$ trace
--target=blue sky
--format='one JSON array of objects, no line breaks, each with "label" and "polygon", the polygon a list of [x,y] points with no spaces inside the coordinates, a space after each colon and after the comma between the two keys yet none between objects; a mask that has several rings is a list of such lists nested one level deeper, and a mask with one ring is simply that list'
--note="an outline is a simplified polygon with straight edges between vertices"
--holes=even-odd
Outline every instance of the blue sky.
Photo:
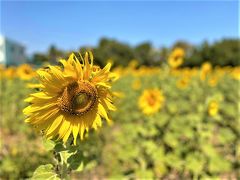
[{"label": "blue sky", "polygon": [[30,1],[21,2],[7,1],[1,2],[1,33],[5,36],[22,43],[26,46],[28,53],[38,52],[42,52],[46,51],[50,44],[54,44],[58,47],[65,50],[76,49],[83,45],[96,45],[101,37],[107,37],[116,39],[134,45],[141,42],[150,41],[157,48],[164,45],[169,46],[177,40],[185,40],[195,44],[201,43],[204,39],[211,42],[218,40],[224,37],[238,37],[238,1],[191,1],[141,1],[137,2],[117,1],[118,2],[102,1],[79,2],[73,1],[69,2],[65,1],[54,1],[50,2]]}]

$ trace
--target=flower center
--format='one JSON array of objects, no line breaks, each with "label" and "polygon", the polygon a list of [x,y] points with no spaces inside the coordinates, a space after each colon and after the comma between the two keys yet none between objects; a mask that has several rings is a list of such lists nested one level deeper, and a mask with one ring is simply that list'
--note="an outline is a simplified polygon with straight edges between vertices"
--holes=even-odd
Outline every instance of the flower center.
[{"label": "flower center", "polygon": [[76,109],[83,108],[89,103],[89,96],[85,93],[80,93],[74,98],[73,105],[74,105]]},{"label": "flower center", "polygon": [[153,106],[155,103],[155,98],[153,94],[150,94],[147,100],[148,100],[148,104],[151,106]]},{"label": "flower center", "polygon": [[58,100],[58,105],[62,111],[69,113],[73,115],[81,115],[87,112],[93,108],[97,102],[98,97],[96,88],[91,84],[88,82],[84,82],[75,82],[65,87],[59,99]]},{"label": "flower center", "polygon": [[30,70],[26,69],[24,71],[25,74],[30,74]]}]

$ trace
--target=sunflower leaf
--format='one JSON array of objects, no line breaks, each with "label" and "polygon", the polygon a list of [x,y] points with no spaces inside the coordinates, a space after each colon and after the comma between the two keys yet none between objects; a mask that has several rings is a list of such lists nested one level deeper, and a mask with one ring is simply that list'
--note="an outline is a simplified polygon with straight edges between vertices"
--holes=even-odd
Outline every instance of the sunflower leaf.
[{"label": "sunflower leaf", "polygon": [[57,175],[53,170],[53,165],[51,164],[45,164],[47,165],[42,165],[37,168],[34,173],[32,178],[30,179],[35,180],[43,180],[41,179],[50,180],[60,180],[60,179]]},{"label": "sunflower leaf", "polygon": [[46,150],[49,151],[53,150],[55,146],[55,145],[54,141],[50,140],[48,140],[45,138],[43,138],[43,144]]}]

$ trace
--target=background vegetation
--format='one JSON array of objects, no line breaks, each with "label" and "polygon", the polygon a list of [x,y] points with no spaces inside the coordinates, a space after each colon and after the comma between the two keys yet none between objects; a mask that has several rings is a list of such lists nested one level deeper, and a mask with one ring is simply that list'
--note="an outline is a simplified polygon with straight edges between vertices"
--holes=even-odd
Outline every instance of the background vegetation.
[{"label": "background vegetation", "polygon": [[[115,101],[118,111],[111,113],[114,124],[109,127],[105,122],[102,129],[90,132],[88,138],[81,142],[80,149],[70,149],[76,153],[67,158],[73,172],[72,179],[114,178],[143,179],[204,179],[208,178],[215,179],[235,179],[239,177],[240,148],[239,135],[240,130],[239,121],[240,114],[239,97],[239,86],[240,74],[238,46],[240,40],[223,40],[212,44],[204,43],[200,46],[195,47],[183,42],[176,43],[173,47],[181,47],[185,49],[186,56],[182,67],[172,70],[166,63],[171,48],[164,48],[155,51],[148,42],[135,47],[131,47],[113,40],[102,39],[97,47],[93,50],[96,62],[101,65],[108,61],[114,62],[114,72],[119,74],[120,78],[112,87],[113,91],[118,92],[118,97]],[[40,134],[23,122],[22,109],[27,105],[24,101],[28,94],[36,90],[27,88],[37,80],[28,74],[35,74],[27,65],[21,67],[4,69],[0,67],[1,73],[0,81],[1,85],[0,97],[1,101],[0,115],[1,119],[0,168],[0,179],[23,179],[32,177],[34,170],[40,165],[54,163],[53,154],[51,143],[42,140]],[[145,115],[139,107],[138,100],[143,91],[155,88],[161,90],[165,99],[161,109],[152,115]],[[48,54],[34,54],[34,62],[39,64],[54,63],[59,56],[65,57],[67,53],[51,47]],[[213,101],[217,103],[216,113],[211,116],[209,105]],[[45,172],[41,166],[36,172]],[[51,165],[44,166],[53,172]],[[61,151],[65,150],[60,146],[55,149]],[[210,63],[202,64],[207,59]]]},{"label": "background vegetation", "polygon": [[[239,54],[240,40],[238,39],[224,39],[217,41],[213,43],[209,43],[206,41],[199,45],[194,45],[184,41],[179,41],[174,44],[170,47],[163,47],[159,49],[154,48],[150,42],[145,42],[136,46],[132,47],[125,43],[120,42],[114,39],[102,38],[96,47],[80,47],[78,51],[83,52],[86,50],[92,50],[95,56],[95,60],[98,64],[103,66],[106,62],[110,60],[114,62],[114,66],[127,66],[132,59],[136,59],[140,65],[157,66],[162,63],[168,58],[168,54],[176,47],[180,47],[184,49],[186,53],[186,60],[184,66],[192,67],[195,66],[200,66],[204,61],[208,61],[214,66],[218,65],[223,66],[235,66],[240,65],[240,52]],[[58,58],[63,57],[68,57],[70,52],[62,51],[53,45],[49,47],[47,54],[39,53],[33,54],[32,61],[36,64],[41,64],[45,62],[56,63]]]}]

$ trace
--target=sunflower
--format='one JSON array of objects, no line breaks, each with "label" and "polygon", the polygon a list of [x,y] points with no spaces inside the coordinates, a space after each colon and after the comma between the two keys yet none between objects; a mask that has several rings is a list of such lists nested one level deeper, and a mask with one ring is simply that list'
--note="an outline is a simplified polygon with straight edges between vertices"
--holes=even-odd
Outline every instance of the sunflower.
[{"label": "sunflower", "polygon": [[164,103],[165,99],[161,90],[157,89],[147,89],[149,90],[144,90],[142,94],[139,99],[138,103],[139,107],[142,111],[144,114],[148,115],[156,113],[159,109],[161,109]]},{"label": "sunflower", "polygon": [[169,63],[170,67],[175,68],[180,67],[178,66],[182,65],[185,54],[184,50],[181,48],[175,48],[171,54],[170,55],[168,59],[168,65]]},{"label": "sunflower", "polygon": [[208,114],[213,117],[214,116],[218,113],[219,107],[218,102],[214,100],[213,100],[209,102],[208,107]]},{"label": "sunflower", "polygon": [[4,74],[5,68],[1,63],[0,65],[0,79],[2,79]]},{"label": "sunflower", "polygon": [[10,79],[15,78],[16,74],[16,68],[13,66],[11,66],[6,69],[5,70],[3,74],[3,77]]},{"label": "sunflower", "polygon": [[189,78],[187,77],[183,77],[177,81],[176,84],[179,89],[184,89],[188,87],[189,83]]},{"label": "sunflower", "polygon": [[200,72],[200,79],[203,81],[206,79],[207,75],[211,73],[212,71],[212,67],[211,63],[207,62],[206,62],[202,64]]},{"label": "sunflower", "polygon": [[47,139],[53,139],[62,140],[65,144],[72,134],[74,146],[79,138],[83,140],[86,133],[92,128],[96,129],[102,126],[102,118],[106,118],[107,122],[111,122],[107,112],[109,110],[116,110],[115,106],[112,103],[113,99],[113,95],[111,92],[111,83],[115,78],[114,74],[110,72],[111,64],[107,64],[103,69],[93,65],[93,57],[91,52],[86,52],[84,59],[79,53],[79,57],[73,54],[69,56],[68,60],[59,60],[63,67],[57,66],[50,66],[46,69],[41,69],[37,71],[38,77],[40,84],[37,86],[40,88],[40,92],[32,94],[25,101],[32,103],[22,111],[28,116],[25,121],[31,124],[38,130],[42,131]]},{"label": "sunflower", "polygon": [[233,68],[233,69],[231,73],[231,75],[234,79],[239,80],[240,80],[240,67],[237,67]]},{"label": "sunflower", "polygon": [[25,80],[29,80],[33,78],[33,76],[34,78],[36,74],[35,72],[30,65],[27,64],[24,64],[20,65],[17,69],[17,74],[20,79]]},{"label": "sunflower", "polygon": [[132,85],[132,89],[135,90],[139,90],[141,88],[142,84],[140,79],[137,79],[133,81]]},{"label": "sunflower", "polygon": [[213,75],[209,77],[208,81],[208,85],[212,87],[215,87],[216,86],[218,82],[218,78],[217,75]]}]

